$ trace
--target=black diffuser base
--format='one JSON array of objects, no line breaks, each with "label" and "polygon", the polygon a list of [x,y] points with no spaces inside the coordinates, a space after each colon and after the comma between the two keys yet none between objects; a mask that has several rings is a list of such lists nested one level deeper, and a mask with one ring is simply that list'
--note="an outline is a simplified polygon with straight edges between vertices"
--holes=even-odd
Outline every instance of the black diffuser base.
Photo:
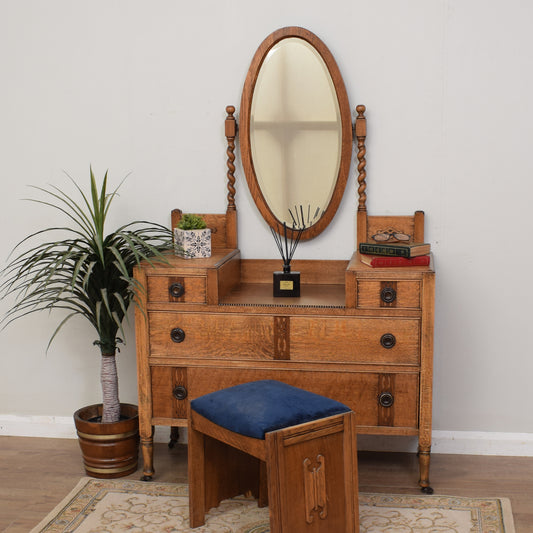
[{"label": "black diffuser base", "polygon": [[273,273],[273,297],[300,297],[300,272],[284,272],[278,271]]}]

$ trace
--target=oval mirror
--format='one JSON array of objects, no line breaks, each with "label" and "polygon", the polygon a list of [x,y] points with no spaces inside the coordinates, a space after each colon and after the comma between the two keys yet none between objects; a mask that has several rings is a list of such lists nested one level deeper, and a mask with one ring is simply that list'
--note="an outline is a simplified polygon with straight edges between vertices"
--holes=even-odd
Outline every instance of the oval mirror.
[{"label": "oval mirror", "polygon": [[325,229],[335,214],[343,195],[350,167],[352,148],[352,130],[351,115],[345,87],[340,72],[332,55],[322,41],[312,33],[302,28],[290,27],[275,31],[264,40],[254,56],[246,78],[241,101],[240,134],[241,157],[249,189],[259,210],[266,221],[278,233],[285,222],[288,227],[306,227],[300,239],[308,239],[317,235]]}]

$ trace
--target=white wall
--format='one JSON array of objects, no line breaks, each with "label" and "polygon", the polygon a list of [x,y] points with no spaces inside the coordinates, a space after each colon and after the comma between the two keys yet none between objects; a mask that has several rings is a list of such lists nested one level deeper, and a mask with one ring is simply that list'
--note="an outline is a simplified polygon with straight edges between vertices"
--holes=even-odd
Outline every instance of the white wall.
[{"label": "white wall", "polygon": [[[519,0],[381,0],[370,2],[359,0],[275,0],[259,3],[246,0],[181,1],[103,0],[0,0],[0,167],[2,187],[0,218],[3,256],[27,233],[58,222],[55,214],[21,199],[31,194],[26,185],[67,185],[62,168],[85,184],[90,163],[100,176],[109,168],[113,183],[132,171],[115,206],[113,225],[142,217],[167,224],[173,207],[195,212],[224,212],[226,191],[223,125],[226,104],[239,106],[241,89],[252,55],[263,38],[276,28],[298,24],[316,33],[331,49],[343,74],[352,107],[362,103],[368,107],[368,206],[371,214],[408,214],[419,208],[426,211],[427,237],[433,246],[437,267],[434,403],[434,428],[441,431],[533,433],[533,419],[528,399],[533,365],[529,326],[533,317],[529,285],[533,257],[529,219],[532,188],[533,92],[533,4]],[[100,401],[97,350],[91,345],[94,335],[82,321],[70,324],[45,355],[45,346],[60,316],[35,315],[0,332],[0,415],[68,417],[79,406]],[[355,176],[354,172],[336,219],[323,235],[297,249],[299,258],[349,258],[355,243]],[[245,258],[277,257],[275,246],[248,193],[239,167],[237,181],[240,247]],[[129,342],[119,356],[122,400],[136,402],[134,335],[130,327]],[[0,302],[0,313],[6,311],[8,302]]]}]

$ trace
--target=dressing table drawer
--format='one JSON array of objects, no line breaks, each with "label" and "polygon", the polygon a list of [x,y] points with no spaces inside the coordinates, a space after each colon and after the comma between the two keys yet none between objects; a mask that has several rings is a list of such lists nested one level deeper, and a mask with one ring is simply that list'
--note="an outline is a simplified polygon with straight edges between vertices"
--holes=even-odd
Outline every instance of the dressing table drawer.
[{"label": "dressing table drawer", "polygon": [[407,428],[414,430],[418,427],[418,408],[419,378],[417,372],[399,373],[325,372],[315,371],[266,370],[247,368],[241,368],[238,373],[231,369],[216,367],[218,368],[188,368],[187,372],[189,400],[226,387],[257,380],[269,379],[278,380],[294,386],[299,387],[324,396],[334,398],[348,406],[356,413],[358,427],[384,427]]},{"label": "dressing table drawer", "polygon": [[157,366],[151,366],[150,378],[152,393],[152,416],[159,418],[170,419],[186,419],[188,414],[188,402],[187,369],[179,367]]},{"label": "dressing table drawer", "polygon": [[310,317],[207,313],[152,312],[149,316],[150,332],[150,355],[157,357],[179,357],[245,360],[289,360],[295,362],[333,362],[411,365],[418,365],[420,356],[420,344],[419,321],[415,319],[397,319],[338,317]]},{"label": "dressing table drawer", "polygon": [[176,275],[174,276],[149,276],[147,279],[147,287],[148,301],[152,303],[165,303],[170,302],[193,303],[206,303],[206,276],[182,276]]},{"label": "dressing table drawer", "polygon": [[399,319],[331,317],[292,317],[290,321],[290,361],[319,361],[385,364],[395,364],[418,365],[420,358],[420,327],[418,319]]},{"label": "dressing table drawer", "polygon": [[158,357],[187,357],[195,360],[199,358],[225,360],[232,359],[243,360],[273,359],[272,340],[274,336],[273,321],[272,316],[240,315],[242,314],[229,315],[218,313],[191,313],[153,312],[149,314],[150,340],[150,355]]},{"label": "dressing table drawer", "polygon": [[365,309],[378,308],[390,308],[419,309],[421,305],[420,300],[420,281],[416,280],[402,280],[398,281],[376,280],[359,280],[357,284],[357,308]]}]

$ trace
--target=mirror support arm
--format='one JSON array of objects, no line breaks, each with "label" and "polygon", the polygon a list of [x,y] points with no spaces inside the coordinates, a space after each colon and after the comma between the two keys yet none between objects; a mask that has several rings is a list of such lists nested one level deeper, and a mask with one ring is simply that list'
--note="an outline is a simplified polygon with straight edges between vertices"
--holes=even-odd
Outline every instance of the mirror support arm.
[{"label": "mirror support arm", "polygon": [[235,106],[227,106],[226,108],[227,116],[225,122],[225,134],[227,141],[227,165],[228,169],[227,173],[228,185],[228,196],[227,194],[228,203],[227,210],[236,210],[235,201],[235,186],[234,188],[235,180],[234,172],[236,168],[234,164],[235,157],[234,153],[235,147],[235,140],[237,129],[237,124],[234,116],[235,110]]},{"label": "mirror support arm", "polygon": [[359,200],[358,211],[366,211],[366,181],[365,183],[366,175],[366,161],[365,157],[366,153],[366,148],[365,144],[366,136],[366,120],[364,113],[366,109],[364,105],[359,105],[355,108],[358,114],[355,123],[355,136],[357,140],[358,150],[357,154],[358,164],[358,182],[359,186],[358,190]]},{"label": "mirror support arm", "polygon": [[355,108],[358,114],[355,121],[355,136],[357,140],[358,178],[358,191],[359,201],[357,213],[357,239],[358,243],[366,241],[367,227],[366,192],[366,161],[365,157],[366,153],[366,148],[365,144],[366,138],[366,119],[364,115],[366,109],[364,105],[359,105]]},{"label": "mirror support arm", "polygon": [[234,106],[230,105],[226,107],[227,116],[225,122],[225,134],[227,141],[227,148],[226,152],[227,156],[227,186],[228,190],[227,199],[228,201],[226,213],[226,244],[228,248],[237,248],[237,212],[235,202],[235,178],[234,173],[236,168],[234,164],[235,156],[234,152],[235,148],[235,140],[238,128],[236,120],[234,116],[235,110]]}]

